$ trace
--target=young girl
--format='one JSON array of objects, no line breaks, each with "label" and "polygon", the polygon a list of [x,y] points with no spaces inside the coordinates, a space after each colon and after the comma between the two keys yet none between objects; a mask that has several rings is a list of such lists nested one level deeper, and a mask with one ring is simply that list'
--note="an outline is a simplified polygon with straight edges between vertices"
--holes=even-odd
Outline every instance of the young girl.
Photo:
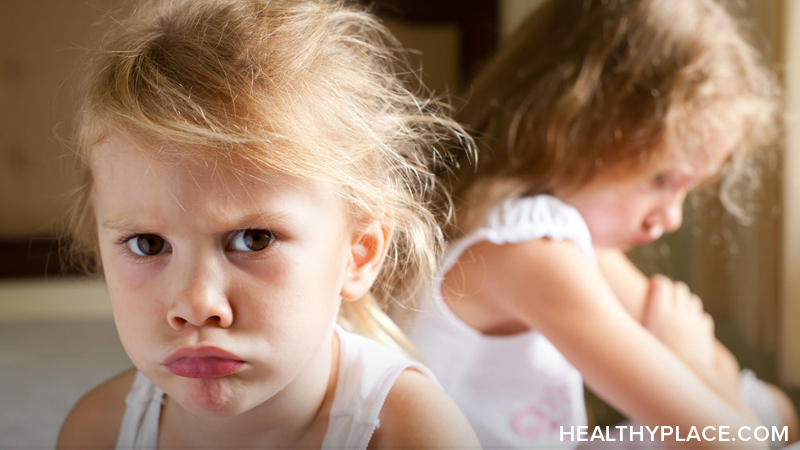
[{"label": "young girl", "polygon": [[[723,8],[710,0],[645,0],[615,1],[551,0],[535,13],[477,79],[461,119],[478,132],[482,147],[476,168],[462,165],[453,186],[457,212],[446,259],[410,335],[425,360],[468,417],[485,448],[536,448],[573,447],[593,434],[579,435],[580,426],[586,424],[581,381],[628,417],[672,436],[655,436],[687,446],[760,448],[751,431],[760,423],[739,397],[738,367],[713,338],[713,322],[685,286],[659,277],[642,290],[638,277],[627,282],[620,250],[655,239],[680,226],[682,205],[687,192],[746,151],[764,145],[774,136],[777,110],[775,81]],[[632,435],[623,430],[623,441],[651,440],[649,433]],[[595,247],[604,248],[599,269]],[[719,434],[728,426],[733,439]]]},{"label": "young girl", "polygon": [[398,335],[382,311],[389,300],[404,300],[435,267],[436,217],[425,209],[435,187],[429,170],[438,148],[466,137],[435,103],[406,91],[397,75],[396,42],[372,15],[334,1],[218,0],[168,0],[140,5],[127,19],[117,19],[88,71],[85,101],[81,107],[77,143],[82,178],[71,228],[75,244],[102,265],[121,342],[135,367],[92,390],[75,406],[61,429],[58,448],[325,448],[346,449],[479,447],[467,421],[425,368],[377,342],[344,330],[336,322],[384,341]]}]

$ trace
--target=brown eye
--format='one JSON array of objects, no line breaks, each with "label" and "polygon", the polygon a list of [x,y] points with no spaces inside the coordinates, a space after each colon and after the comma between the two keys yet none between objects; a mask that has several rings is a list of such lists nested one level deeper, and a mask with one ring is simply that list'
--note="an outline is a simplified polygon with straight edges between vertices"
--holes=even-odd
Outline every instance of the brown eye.
[{"label": "brown eye", "polygon": [[275,240],[273,235],[269,230],[248,229],[237,231],[230,243],[230,248],[235,251],[246,252],[257,252],[265,249]]},{"label": "brown eye", "polygon": [[169,244],[160,236],[152,234],[140,234],[129,239],[126,243],[129,249],[134,253],[140,256],[152,256],[170,250]]}]

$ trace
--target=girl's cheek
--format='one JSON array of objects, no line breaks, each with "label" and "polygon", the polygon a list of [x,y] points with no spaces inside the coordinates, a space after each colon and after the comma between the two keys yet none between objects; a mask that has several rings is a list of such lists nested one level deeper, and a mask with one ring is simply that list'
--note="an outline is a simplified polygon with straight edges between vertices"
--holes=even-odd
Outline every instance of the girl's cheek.
[{"label": "girl's cheek", "polygon": [[158,257],[156,261],[141,262],[131,260],[125,261],[123,257],[120,266],[120,276],[125,283],[137,286],[144,286],[156,282],[159,277],[166,269],[169,262],[169,256],[165,255],[164,257]]},{"label": "girl's cheek", "polygon": [[250,277],[266,282],[275,281],[284,277],[293,270],[295,258],[286,244],[278,244],[269,248],[262,252],[256,252],[251,254],[233,252],[229,254],[228,261],[240,271],[246,274]]},{"label": "girl's cheek", "polygon": [[146,289],[150,285],[156,282],[160,274],[166,270],[169,260],[169,255],[165,255],[143,261],[124,254],[120,251],[112,251],[103,255],[103,270],[107,281],[123,286],[131,290]]},{"label": "girl's cheek", "polygon": [[158,273],[152,275],[153,268],[138,267],[134,265],[122,263],[106,269],[106,280],[113,312],[118,326],[127,330],[127,334],[136,334],[135,329],[141,331],[141,321],[148,322],[160,317],[166,317],[164,310],[165,306],[164,301],[170,297],[171,286],[165,284],[166,277],[157,277]]}]

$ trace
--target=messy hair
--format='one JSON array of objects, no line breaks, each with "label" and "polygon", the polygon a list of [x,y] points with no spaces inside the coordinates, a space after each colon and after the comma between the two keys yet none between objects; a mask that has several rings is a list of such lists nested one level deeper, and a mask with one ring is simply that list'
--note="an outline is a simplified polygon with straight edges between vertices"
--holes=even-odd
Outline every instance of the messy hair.
[{"label": "messy hair", "polygon": [[713,0],[550,0],[530,16],[476,79],[459,119],[476,132],[480,153],[477,169],[459,171],[453,194],[459,204],[459,234],[472,228],[491,204],[506,196],[542,194],[581,188],[599,175],[633,173],[667,151],[698,152],[715,145],[711,142],[722,134],[736,142],[733,160],[748,151],[772,144],[778,133],[779,90],[774,74],[763,65],[760,55],[725,9]]},{"label": "messy hair", "polygon": [[450,162],[449,149],[471,149],[470,137],[449,116],[446,107],[420,88],[413,91],[406,87],[419,74],[409,69],[398,42],[376,18],[362,8],[332,0],[153,0],[138,4],[124,19],[116,19],[89,63],[76,129],[76,151],[81,183],[76,192],[69,227],[74,254],[84,256],[82,267],[99,269],[100,264],[92,196],[93,179],[88,157],[96,146],[115,132],[143,140],[170,144],[154,146],[153,157],[174,158],[231,168],[243,177],[256,178],[266,172],[335,185],[354,225],[371,218],[387,218],[395,225],[388,255],[371,293],[356,302],[345,302],[339,316],[341,325],[392,345],[409,348],[408,342],[384,312],[392,303],[408,304],[435,269],[443,240],[438,224],[448,213],[448,203],[433,174]]}]

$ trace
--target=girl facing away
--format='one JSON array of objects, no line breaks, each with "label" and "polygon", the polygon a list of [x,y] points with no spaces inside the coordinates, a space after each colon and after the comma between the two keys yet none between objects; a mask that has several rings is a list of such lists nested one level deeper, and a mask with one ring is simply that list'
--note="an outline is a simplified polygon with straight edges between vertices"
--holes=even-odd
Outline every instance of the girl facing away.
[{"label": "girl facing away", "polygon": [[62,426],[58,448],[327,448],[344,449],[417,448],[477,448],[479,444],[465,418],[425,368],[384,345],[346,330],[354,330],[398,347],[403,337],[381,310],[390,302],[408,298],[435,268],[435,251],[441,240],[435,215],[426,209],[436,186],[430,169],[454,141],[469,146],[466,136],[437,103],[408,91],[400,81],[396,41],[376,19],[362,10],[333,0],[165,0],[139,4],[126,19],[117,18],[88,69],[85,99],[80,110],[76,147],[83,181],[77,193],[71,229],[75,246],[103,270],[120,339],[135,367],[95,388],[77,403]]},{"label": "girl facing away", "polygon": [[[777,133],[778,106],[776,82],[723,8],[711,0],[642,0],[620,1],[551,0],[534,13],[478,77],[460,119],[477,132],[480,153],[476,167],[465,164],[456,173],[452,193],[457,206],[455,225],[448,231],[449,249],[429,294],[423,296],[422,313],[408,327],[410,337],[434,373],[469,418],[484,448],[574,448],[581,439],[577,427],[586,424],[582,382],[629,418],[649,427],[671,427],[674,443],[689,447],[767,447],[752,437],[756,426],[796,423],[786,395],[745,373],[740,379],[738,364],[713,336],[713,322],[686,286],[658,276],[649,281],[627,261],[621,252],[679,228],[684,197],[695,186],[726,169],[732,173],[744,153],[769,144]],[[633,435],[623,430],[623,441],[650,440],[649,433]],[[694,429],[694,438],[678,443],[674,436],[679,428],[682,440]],[[760,403],[765,412],[757,418],[750,406]],[[728,426],[733,440],[719,434]],[[739,428],[749,440],[736,439]]]}]

